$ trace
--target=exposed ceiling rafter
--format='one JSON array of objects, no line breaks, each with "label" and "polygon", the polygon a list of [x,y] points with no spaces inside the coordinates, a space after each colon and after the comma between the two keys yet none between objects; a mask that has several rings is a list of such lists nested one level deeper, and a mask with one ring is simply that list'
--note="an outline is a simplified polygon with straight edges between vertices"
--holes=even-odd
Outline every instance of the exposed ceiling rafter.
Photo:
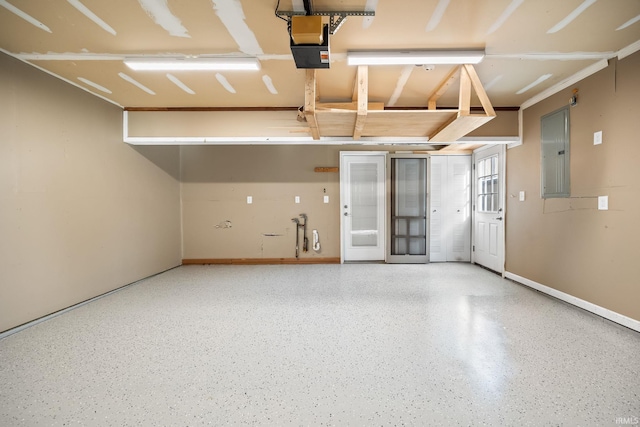
[{"label": "exposed ceiling rafter", "polygon": [[[496,117],[495,111],[482,85],[473,65],[465,64],[452,70],[429,98],[429,109],[385,110],[381,105],[372,110],[368,101],[368,66],[358,66],[352,103],[323,103],[318,101],[316,74],[315,70],[307,70],[304,111],[313,139],[318,140],[322,137],[352,137],[354,141],[364,137],[427,137],[430,142],[450,143],[456,141]],[[460,80],[459,95],[459,103],[457,109],[437,110],[435,104],[439,96],[455,78],[457,74]],[[482,106],[482,112],[472,112],[471,103],[471,95],[474,90]]]}]

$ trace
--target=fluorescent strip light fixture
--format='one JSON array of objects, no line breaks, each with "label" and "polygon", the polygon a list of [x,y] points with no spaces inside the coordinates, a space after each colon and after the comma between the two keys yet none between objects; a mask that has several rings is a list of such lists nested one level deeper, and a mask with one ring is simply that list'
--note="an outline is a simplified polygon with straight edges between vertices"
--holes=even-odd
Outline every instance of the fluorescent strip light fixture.
[{"label": "fluorescent strip light fixture", "polygon": [[348,65],[422,65],[455,64],[476,64],[482,61],[485,55],[484,50],[396,50],[392,51],[348,51],[347,58]]},{"label": "fluorescent strip light fixture", "polygon": [[256,58],[234,57],[220,57],[218,58],[187,58],[183,59],[173,58],[135,58],[125,59],[124,62],[130,69],[137,71],[209,71],[213,70],[217,71],[232,70],[260,70],[260,61]]}]

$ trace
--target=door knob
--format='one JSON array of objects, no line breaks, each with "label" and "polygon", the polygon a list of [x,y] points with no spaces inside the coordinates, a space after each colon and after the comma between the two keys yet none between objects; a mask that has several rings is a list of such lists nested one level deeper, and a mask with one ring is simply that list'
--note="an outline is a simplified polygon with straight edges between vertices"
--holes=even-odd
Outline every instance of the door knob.
[{"label": "door knob", "polygon": [[346,212],[344,212],[344,216],[348,216],[348,213]]},{"label": "door knob", "polygon": [[497,217],[499,218],[495,218],[495,220],[501,221],[504,219],[501,217]]}]

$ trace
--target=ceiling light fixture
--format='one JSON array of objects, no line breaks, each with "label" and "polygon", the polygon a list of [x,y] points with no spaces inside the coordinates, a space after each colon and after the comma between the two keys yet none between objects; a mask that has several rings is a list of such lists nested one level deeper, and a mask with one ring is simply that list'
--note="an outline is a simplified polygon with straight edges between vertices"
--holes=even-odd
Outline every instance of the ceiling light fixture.
[{"label": "ceiling light fixture", "polygon": [[237,57],[219,57],[217,58],[187,58],[183,59],[173,58],[135,58],[125,59],[124,62],[128,67],[136,71],[201,71],[214,70],[218,71],[227,70],[260,70],[260,63],[257,58]]},{"label": "ceiling light fixture", "polygon": [[482,61],[485,55],[484,50],[394,50],[392,51],[351,51],[347,53],[347,59],[348,65],[400,65],[449,64],[476,64]]}]

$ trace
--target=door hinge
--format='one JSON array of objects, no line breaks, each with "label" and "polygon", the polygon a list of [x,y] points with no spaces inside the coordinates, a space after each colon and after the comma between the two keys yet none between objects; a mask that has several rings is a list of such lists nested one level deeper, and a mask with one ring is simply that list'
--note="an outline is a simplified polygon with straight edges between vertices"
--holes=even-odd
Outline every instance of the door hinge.
[{"label": "door hinge", "polygon": [[472,251],[475,252],[475,245],[472,246]]}]

